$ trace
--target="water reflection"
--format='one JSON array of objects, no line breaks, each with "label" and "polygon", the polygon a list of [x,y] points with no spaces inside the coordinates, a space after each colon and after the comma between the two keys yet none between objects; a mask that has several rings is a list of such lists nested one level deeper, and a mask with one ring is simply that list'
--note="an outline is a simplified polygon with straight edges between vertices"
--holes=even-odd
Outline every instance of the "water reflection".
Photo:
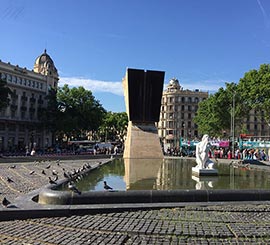
[{"label": "water reflection", "polygon": [[200,190],[202,190],[213,189],[218,179],[218,177],[216,176],[198,176],[192,175],[192,178],[195,182],[196,180],[195,189]]},{"label": "water reflection", "polygon": [[270,189],[270,176],[268,171],[257,169],[235,168],[226,164],[218,164],[214,166],[218,169],[219,175],[205,178],[207,177],[197,177],[192,175],[192,167],[196,165],[195,160],[183,159],[165,159],[161,160],[157,159],[124,159],[115,159],[114,161],[98,169],[94,170],[86,177],[79,181],[76,185],[81,191],[96,190],[103,190],[103,181],[105,181],[116,190],[149,190],[153,189],[160,190],[191,189]]},{"label": "water reflection", "polygon": [[147,184],[148,188],[153,189],[157,189],[156,186],[156,181],[163,163],[163,159],[126,159],[128,158],[124,159],[125,171],[125,178],[124,178],[126,185],[126,189],[144,189],[147,182]]}]

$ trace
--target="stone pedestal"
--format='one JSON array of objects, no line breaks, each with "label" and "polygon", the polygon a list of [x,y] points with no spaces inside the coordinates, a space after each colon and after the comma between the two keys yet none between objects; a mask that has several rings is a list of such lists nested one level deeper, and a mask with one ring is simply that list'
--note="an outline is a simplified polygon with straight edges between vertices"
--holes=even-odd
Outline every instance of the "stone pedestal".
[{"label": "stone pedestal", "polygon": [[218,170],[216,169],[211,169],[203,168],[201,169],[196,167],[192,167],[192,173],[198,176],[214,176],[218,175]]},{"label": "stone pedestal", "polygon": [[124,155],[122,156],[125,158],[139,158],[143,159],[156,158],[163,158],[163,154],[158,135],[157,129],[154,124],[155,123],[141,124],[137,124],[130,122],[129,120],[127,137],[125,143]]}]

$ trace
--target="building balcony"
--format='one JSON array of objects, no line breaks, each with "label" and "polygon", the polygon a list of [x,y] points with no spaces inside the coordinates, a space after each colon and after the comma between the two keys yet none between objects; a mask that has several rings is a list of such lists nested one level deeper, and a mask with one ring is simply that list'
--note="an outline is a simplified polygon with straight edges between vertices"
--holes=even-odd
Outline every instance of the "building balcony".
[{"label": "building balcony", "polygon": [[18,99],[18,95],[16,94],[12,94],[11,97],[12,100],[17,100]]},{"label": "building balcony", "polygon": [[36,99],[32,97],[30,99],[30,103],[35,103],[36,101]]},{"label": "building balcony", "polygon": [[21,99],[21,100],[26,102],[28,99],[26,96],[22,96]]},{"label": "building balcony", "polygon": [[40,99],[38,99],[38,104],[43,104],[44,102],[44,100]]},{"label": "building balcony", "polygon": [[18,107],[16,104],[11,104],[10,107],[12,111],[16,111]]},{"label": "building balcony", "polygon": [[35,112],[35,108],[31,107],[29,109],[30,112],[34,113]]},{"label": "building balcony", "polygon": [[21,110],[24,111],[28,110],[27,109],[27,107],[25,106],[21,106]]}]

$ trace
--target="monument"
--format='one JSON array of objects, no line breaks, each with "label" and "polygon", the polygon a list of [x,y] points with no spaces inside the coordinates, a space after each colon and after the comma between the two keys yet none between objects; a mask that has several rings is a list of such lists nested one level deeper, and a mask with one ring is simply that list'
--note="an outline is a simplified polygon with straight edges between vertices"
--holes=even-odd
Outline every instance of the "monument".
[{"label": "monument", "polygon": [[124,158],[144,159],[155,158],[163,159],[163,154],[157,130],[155,123],[159,121],[161,102],[163,87],[165,72],[159,71],[155,71],[127,68],[126,75],[123,80],[123,84],[126,109],[129,121],[127,132],[127,137],[125,141]]},{"label": "monument", "polygon": [[218,173],[217,169],[215,169],[213,168],[214,162],[211,161],[208,156],[210,148],[209,137],[207,134],[205,134],[202,139],[202,141],[197,144],[196,147],[196,161],[197,165],[194,167],[192,167],[192,172],[200,176],[201,175],[217,175]]}]

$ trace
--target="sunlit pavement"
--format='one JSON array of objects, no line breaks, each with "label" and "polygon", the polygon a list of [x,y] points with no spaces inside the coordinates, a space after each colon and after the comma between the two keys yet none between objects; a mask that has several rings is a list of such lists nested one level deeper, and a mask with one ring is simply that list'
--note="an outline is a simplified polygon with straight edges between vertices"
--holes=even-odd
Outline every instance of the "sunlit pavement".
[{"label": "sunlit pavement", "polygon": [[[102,211],[90,214],[78,214],[67,217],[36,218],[20,220],[19,214],[16,220],[0,222],[0,244],[116,244],[231,244],[270,244],[269,232],[270,222],[270,202],[231,203],[184,203],[178,207],[164,208],[158,208],[153,205],[153,209],[145,209],[128,211],[119,209],[104,212]],[[48,184],[48,176],[53,176],[52,170],[63,173],[62,169],[71,170],[79,168],[86,162],[93,164],[97,161],[105,161],[109,159],[83,159],[85,160],[60,161],[60,165],[56,160],[24,163],[0,163],[0,198],[6,197],[12,203],[16,198]],[[8,208],[2,207],[2,213]],[[7,181],[8,176],[13,182]],[[45,171],[46,175],[41,172]]]}]

